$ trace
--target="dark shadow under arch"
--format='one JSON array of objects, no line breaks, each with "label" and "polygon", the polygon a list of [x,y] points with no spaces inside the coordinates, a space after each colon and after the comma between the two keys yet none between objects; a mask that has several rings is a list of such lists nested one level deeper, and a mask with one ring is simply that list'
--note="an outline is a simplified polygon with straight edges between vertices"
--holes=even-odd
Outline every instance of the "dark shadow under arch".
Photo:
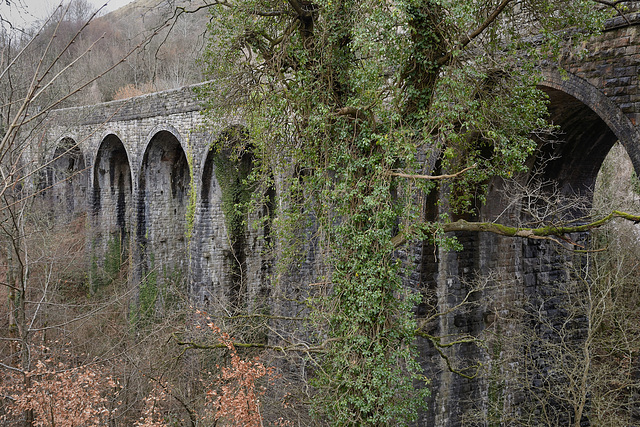
[{"label": "dark shadow under arch", "polygon": [[539,86],[549,97],[549,118],[553,124],[558,125],[560,129],[559,141],[542,148],[538,156],[548,160],[544,167],[543,179],[555,182],[563,193],[591,196],[593,190],[597,174],[604,159],[616,141],[620,141],[627,151],[637,172],[640,171],[640,152],[637,143],[640,139],[636,128],[617,106],[599,90],[581,78],[570,74],[561,74],[556,70],[543,72],[544,79]]},{"label": "dark shadow under arch", "polygon": [[97,152],[93,168],[93,190],[91,206],[92,221],[94,233],[92,237],[92,256],[91,269],[92,285],[95,287],[109,283],[125,271],[128,266],[127,262],[130,251],[130,244],[131,222],[133,209],[132,176],[128,154],[121,140],[115,134],[108,134],[102,141]]},{"label": "dark shadow under arch", "polygon": [[44,193],[53,207],[55,221],[59,223],[69,222],[79,215],[86,213],[86,194],[88,179],[88,174],[83,153],[75,140],[67,136],[60,141],[46,170],[45,189]]},{"label": "dark shadow under arch", "polygon": [[211,299],[229,306],[234,310],[240,310],[246,305],[247,281],[247,242],[248,234],[247,225],[247,212],[243,211],[250,193],[244,182],[252,167],[252,156],[250,151],[244,151],[238,155],[235,151],[246,139],[246,132],[243,128],[235,126],[227,129],[219,135],[208,152],[203,165],[198,207],[199,217],[194,243],[200,245],[205,256],[194,269],[194,294],[200,295],[203,303],[212,302]]},{"label": "dark shadow under arch", "polygon": [[124,242],[129,231],[132,203],[132,179],[129,158],[126,150],[121,140],[115,134],[109,134],[103,140],[98,150],[94,164],[93,177],[93,190],[92,211],[98,226],[109,234],[118,233]]},{"label": "dark shadow under arch", "polygon": [[190,168],[184,151],[178,138],[171,132],[163,130],[156,133],[151,139],[145,151],[141,166],[138,191],[137,224],[136,239],[141,245],[144,269],[148,271],[152,268],[167,274],[185,274],[187,261],[186,250],[186,241],[187,223],[186,219],[191,181]]}]

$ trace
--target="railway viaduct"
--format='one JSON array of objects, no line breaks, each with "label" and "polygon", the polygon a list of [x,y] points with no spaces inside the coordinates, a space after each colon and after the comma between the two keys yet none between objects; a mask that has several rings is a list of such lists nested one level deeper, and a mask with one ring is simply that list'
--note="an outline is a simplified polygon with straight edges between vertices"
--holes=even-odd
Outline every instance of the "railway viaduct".
[{"label": "railway viaduct", "polygon": [[[225,215],[224,203],[234,203],[226,190],[230,179],[240,182],[241,167],[223,160],[223,154],[209,148],[218,139],[233,136],[238,124],[234,117],[220,118],[219,123],[204,123],[191,87],[106,103],[52,111],[42,132],[51,166],[46,177],[47,185],[63,182],[45,190],[45,197],[53,203],[57,219],[87,213],[94,266],[91,273],[99,276],[110,253],[129,246],[134,279],[143,283],[151,277],[158,283],[173,277],[184,277],[189,296],[201,304],[249,302],[269,292],[269,263],[263,254],[266,230],[242,230],[242,245],[234,244],[229,237],[234,226]],[[566,51],[559,63],[542,62],[543,80],[539,86],[548,94],[551,120],[562,129],[564,142],[551,147],[552,157],[544,169],[544,177],[555,181],[564,192],[590,195],[601,163],[617,140],[625,147],[635,167],[640,173],[640,13],[611,19],[602,34],[576,50]],[[509,285],[510,293],[538,294],[565,275],[561,264],[554,261],[555,249],[547,242],[531,242],[478,233],[459,236],[466,249],[458,254],[417,244],[413,249],[417,267],[410,279],[418,287],[428,288],[441,297],[440,305],[452,304],[466,295],[465,280],[478,272],[492,271],[495,277]],[[451,373],[427,340],[419,344],[428,377],[433,378],[430,411],[421,418],[420,425],[459,426],[461,414],[468,409],[474,394],[486,392],[486,386]],[[442,334],[476,334],[491,322],[491,313],[508,310],[508,295],[483,302],[477,310],[461,319],[458,315],[442,316],[433,329]],[[492,220],[503,208],[490,197],[481,219]],[[451,358],[473,357],[472,348],[447,349]],[[309,254],[309,272],[313,260]]]},{"label": "railway viaduct", "polygon": [[[56,110],[51,112],[37,137],[44,142],[45,161],[51,162],[40,184],[45,202],[52,205],[56,221],[68,221],[76,216],[87,214],[92,262],[91,271],[92,281],[98,284],[116,272],[106,271],[124,262],[131,262],[132,281],[158,284],[189,281],[189,289],[183,289],[204,305],[215,301],[231,303],[242,293],[249,300],[248,292],[258,291],[267,279],[265,263],[261,258],[262,232],[249,229],[242,236],[242,248],[234,247],[223,210],[240,200],[224,199],[219,180],[224,185],[241,185],[241,163],[228,162],[224,154],[212,147],[218,138],[237,137],[238,123],[232,118],[221,119],[219,123],[204,123],[193,86],[89,106]],[[240,261],[243,272],[236,271]]]}]

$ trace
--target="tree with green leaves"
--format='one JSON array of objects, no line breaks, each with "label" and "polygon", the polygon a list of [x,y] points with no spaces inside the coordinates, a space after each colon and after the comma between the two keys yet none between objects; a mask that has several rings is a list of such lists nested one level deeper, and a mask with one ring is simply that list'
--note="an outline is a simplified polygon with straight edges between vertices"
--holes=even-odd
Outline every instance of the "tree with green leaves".
[{"label": "tree with green leaves", "polygon": [[[250,149],[254,157],[252,176],[256,194],[274,193],[274,227],[280,264],[296,262],[283,254],[294,253],[304,230],[313,229],[326,269],[315,285],[324,289],[317,298],[306,301],[316,334],[311,337],[318,351],[313,359],[314,409],[332,425],[403,425],[414,421],[429,389],[415,358],[416,325],[413,310],[420,297],[403,286],[404,267],[396,251],[407,241],[430,239],[436,244],[457,245],[444,232],[470,228],[480,232],[482,224],[457,221],[477,213],[491,178],[507,178],[526,170],[525,162],[535,151],[538,141],[531,135],[547,129],[545,97],[537,88],[536,60],[560,52],[568,28],[581,28],[572,34],[572,42],[599,31],[611,8],[621,8],[625,2],[537,0],[393,0],[387,1],[307,0],[224,0],[211,2],[210,42],[204,59],[211,82],[202,92],[211,118],[230,113],[242,115],[249,138],[234,148],[240,151]],[[430,197],[440,202],[438,214],[426,215],[417,201]],[[554,230],[542,230],[539,235],[554,235]]]}]

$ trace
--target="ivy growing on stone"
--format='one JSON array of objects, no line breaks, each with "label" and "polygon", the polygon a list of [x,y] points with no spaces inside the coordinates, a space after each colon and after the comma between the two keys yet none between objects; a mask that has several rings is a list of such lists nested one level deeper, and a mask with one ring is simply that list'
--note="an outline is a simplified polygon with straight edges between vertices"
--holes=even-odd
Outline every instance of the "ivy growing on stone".
[{"label": "ivy growing on stone", "polygon": [[[545,97],[537,88],[536,59],[559,52],[566,40],[561,30],[570,25],[584,30],[572,35],[574,41],[598,30],[605,16],[590,0],[482,1],[436,0],[320,0],[314,1],[228,0],[211,4],[210,42],[204,59],[212,83],[201,92],[211,118],[226,113],[241,114],[247,126],[247,136],[255,161],[250,176],[254,183],[274,182],[275,195],[274,233],[279,242],[279,262],[295,262],[286,254],[312,229],[320,242],[328,276],[318,279],[326,292],[307,301],[318,342],[324,343],[322,352],[314,361],[314,406],[317,416],[335,425],[408,425],[423,408],[428,388],[415,354],[416,323],[412,312],[420,297],[403,286],[403,268],[396,251],[400,243],[425,238],[456,246],[443,231],[459,217],[473,216],[483,201],[489,179],[496,177],[509,177],[526,170],[526,161],[539,143],[531,136],[534,131],[547,127]],[[436,221],[425,221],[422,206],[415,202],[434,192],[441,202]],[[443,174],[452,176],[447,180],[420,178]],[[245,199],[233,196],[235,207]]]},{"label": "ivy growing on stone", "polygon": [[235,308],[241,308],[244,304],[243,295],[246,290],[246,241],[248,229],[248,210],[252,192],[247,179],[252,169],[252,155],[250,151],[244,144],[246,140],[245,132],[240,128],[233,128],[226,131],[210,149],[214,151],[213,162],[216,180],[221,190],[221,204],[231,251],[229,255],[230,270],[232,287],[230,299]]}]

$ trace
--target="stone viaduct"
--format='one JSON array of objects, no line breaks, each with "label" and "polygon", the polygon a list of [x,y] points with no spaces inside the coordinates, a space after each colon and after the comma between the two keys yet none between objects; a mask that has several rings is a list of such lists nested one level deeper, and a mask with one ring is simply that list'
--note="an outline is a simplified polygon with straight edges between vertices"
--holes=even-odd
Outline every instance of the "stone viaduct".
[{"label": "stone viaduct", "polygon": [[[219,160],[220,154],[209,148],[216,139],[233,136],[238,123],[232,118],[220,118],[219,123],[205,127],[191,87],[102,104],[52,111],[41,135],[47,144],[49,160],[54,159],[46,178],[49,185],[66,178],[65,182],[45,190],[45,196],[53,202],[57,218],[88,212],[92,249],[96,272],[102,269],[112,247],[131,247],[134,276],[142,282],[152,276],[158,283],[173,275],[187,278],[188,294],[199,303],[252,301],[256,296],[268,293],[269,262],[262,254],[266,230],[245,230],[241,247],[231,243],[228,217],[224,215],[224,177],[230,164]],[[559,63],[544,62],[541,88],[549,95],[551,120],[562,128],[564,142],[547,149],[554,159],[545,164],[544,177],[555,181],[565,193],[591,194],[600,165],[616,140],[625,147],[636,169],[640,173],[640,13],[611,19],[602,35],[577,50],[567,51]],[[410,279],[417,287],[430,290],[439,297],[438,306],[453,304],[466,294],[465,280],[480,272],[494,272],[494,277],[508,284],[511,293],[537,295],[565,276],[551,244],[498,237],[480,233],[459,235],[465,250],[456,254],[418,244],[412,249],[417,268]],[[419,425],[457,426],[462,415],[488,388],[481,380],[467,379],[451,373],[428,341],[420,342],[421,355],[433,384],[429,410],[421,419]],[[492,313],[508,311],[508,296],[489,298],[472,314],[443,316],[431,328],[442,334],[477,334],[491,323]],[[482,219],[491,220],[503,209],[496,195],[481,212]],[[463,346],[446,350],[451,358],[463,359],[474,355],[474,350]]]},{"label": "stone viaduct", "polygon": [[[224,176],[223,183],[229,185],[230,175],[241,186],[236,164],[226,161],[225,155],[211,148],[217,138],[237,137],[238,127],[234,119],[226,119],[205,128],[192,86],[179,89],[85,107],[55,110],[46,118],[40,138],[44,141],[46,161],[50,162],[45,178],[39,185],[44,188],[44,199],[53,204],[56,221],[66,221],[75,216],[86,213],[89,217],[92,264],[91,268],[92,282],[98,283],[114,272],[105,271],[126,261],[130,262],[133,281],[159,284],[173,282],[190,283],[184,291],[205,305],[213,301],[232,303],[244,294],[258,291],[267,279],[264,262],[261,258],[262,232],[249,230],[242,236],[243,246],[240,251],[232,244],[223,212],[224,203],[232,205],[240,200],[224,200],[218,177]],[[247,258],[244,251],[256,254]],[[243,271],[236,271],[240,262]]]}]

